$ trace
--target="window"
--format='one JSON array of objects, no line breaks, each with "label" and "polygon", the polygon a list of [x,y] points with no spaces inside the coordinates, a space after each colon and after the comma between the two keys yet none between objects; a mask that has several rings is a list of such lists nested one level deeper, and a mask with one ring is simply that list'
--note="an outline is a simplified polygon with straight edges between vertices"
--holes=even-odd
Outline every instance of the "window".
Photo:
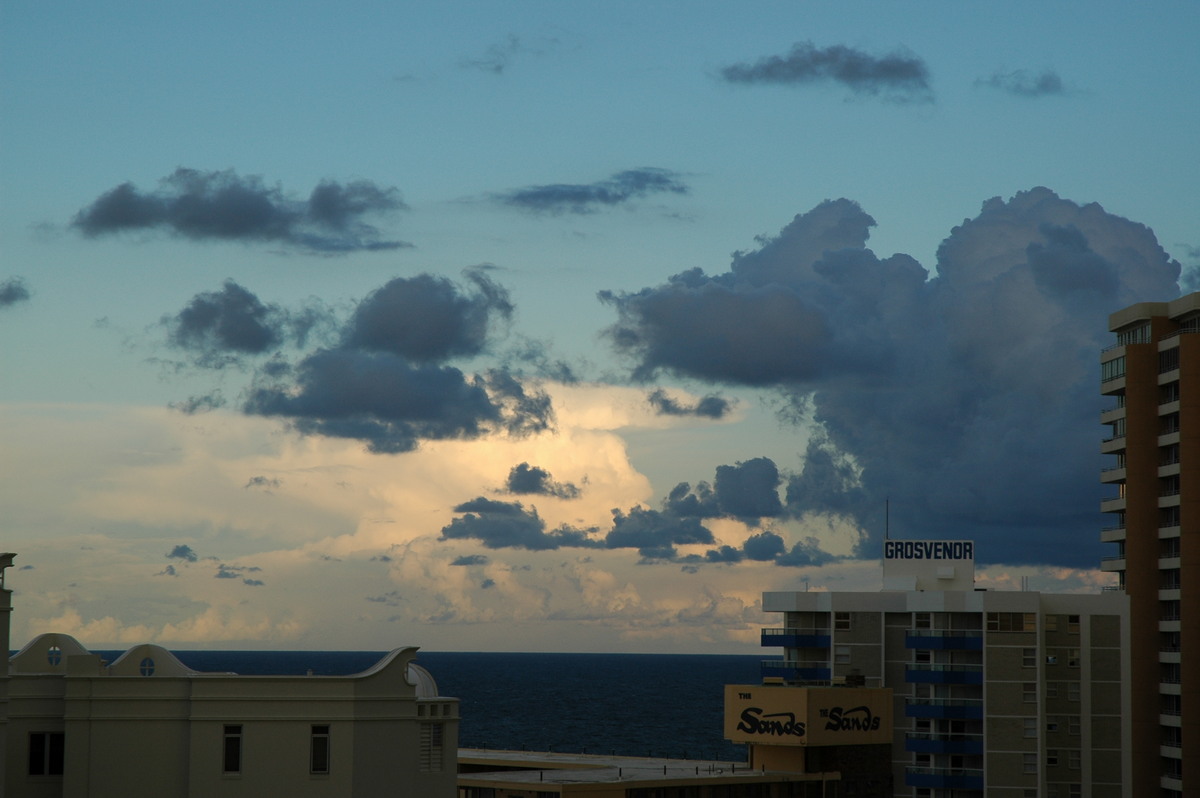
[{"label": "window", "polygon": [[37,732],[29,734],[29,764],[28,771],[29,775],[46,776],[62,776],[64,771],[64,759],[65,737],[64,732]]},{"label": "window", "polygon": [[851,660],[850,646],[835,646],[835,656],[834,660],[836,664],[849,664]]},{"label": "window", "polygon": [[1033,753],[1025,753],[1023,756],[1023,772],[1029,774],[1038,773],[1037,762],[1037,754]]},{"label": "window", "polygon": [[931,651],[926,649],[914,649],[914,662],[919,663],[931,663]]},{"label": "window", "polygon": [[1047,682],[1045,691],[1047,698],[1054,698],[1058,697],[1059,691],[1059,687],[1057,682]]},{"label": "window", "polygon": [[1059,724],[1056,719],[1052,719],[1047,722],[1046,727],[1047,732],[1057,732],[1059,728]]},{"label": "window", "polygon": [[1023,719],[1023,736],[1026,738],[1037,738],[1037,718],[1033,717],[1028,717]]},{"label": "window", "polygon": [[1123,345],[1145,343],[1149,343],[1151,339],[1151,328],[1149,324],[1144,324],[1117,332],[1117,339],[1118,345]]},{"label": "window", "polygon": [[1048,749],[1046,752],[1046,763],[1048,767],[1053,767],[1058,765],[1059,757],[1058,751],[1055,749]]},{"label": "window", "polygon": [[1044,631],[1049,632],[1053,632],[1057,631],[1058,614],[1046,614],[1044,621]]},{"label": "window", "polygon": [[139,671],[142,676],[152,676],[155,671],[155,663],[153,659],[149,657],[141,659],[139,666]]},{"label": "window", "polygon": [[1080,697],[1081,690],[1079,682],[1069,682],[1067,685],[1067,697],[1069,701],[1077,702],[1081,700]]},{"label": "window", "polygon": [[1068,753],[1068,767],[1073,770],[1081,770],[1081,752],[1078,750],[1070,750]]},{"label": "window", "polygon": [[1125,357],[1121,356],[1101,363],[1102,374],[1101,376],[1102,382],[1108,382],[1119,378],[1125,376]]},{"label": "window", "polygon": [[441,772],[443,765],[443,725],[438,722],[421,722],[420,727],[420,745],[419,768],[420,772]]},{"label": "window", "polygon": [[838,631],[847,631],[851,629],[851,612],[834,612],[834,629]]},{"label": "window", "polygon": [[987,612],[987,631],[1013,632],[1036,631],[1036,613],[996,612]]},{"label": "window", "polygon": [[1080,634],[1080,615],[1068,615],[1068,634]]},{"label": "window", "polygon": [[1067,663],[1069,667],[1076,668],[1080,667],[1080,649],[1070,649],[1068,653]]},{"label": "window", "polygon": [[1026,648],[1022,650],[1022,666],[1028,668],[1034,668],[1037,664],[1037,653],[1035,648]]},{"label": "window", "polygon": [[1037,703],[1037,683],[1023,683],[1023,701],[1026,703]]},{"label": "window", "polygon": [[1079,716],[1070,716],[1068,719],[1068,734],[1075,736],[1079,736],[1081,733],[1081,721]]},{"label": "window", "polygon": [[242,749],[242,725],[225,725],[223,741],[223,772],[227,774],[237,774],[241,772]]},{"label": "window", "polygon": [[310,774],[328,774],[330,770],[330,725],[312,725],[310,743]]},{"label": "window", "polygon": [[918,612],[914,614],[914,628],[919,629],[931,629],[931,614],[927,612]]},{"label": "window", "polygon": [[47,650],[47,661],[49,665],[56,666],[60,664],[62,660],[62,651],[60,647],[52,644]]},{"label": "window", "polygon": [[1076,783],[1068,784],[1068,798],[1081,798],[1082,794],[1082,789],[1081,784]]}]

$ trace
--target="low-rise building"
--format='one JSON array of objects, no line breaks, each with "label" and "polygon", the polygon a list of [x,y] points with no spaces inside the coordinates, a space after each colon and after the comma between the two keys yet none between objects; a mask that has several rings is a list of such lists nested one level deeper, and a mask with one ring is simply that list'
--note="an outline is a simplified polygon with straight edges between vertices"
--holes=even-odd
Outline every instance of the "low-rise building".
[{"label": "low-rise building", "polygon": [[456,794],[458,701],[438,695],[436,681],[415,661],[416,647],[395,649],[366,671],[348,676],[247,676],[193,671],[160,645],[138,645],[108,664],[69,635],[51,633],[38,636],[10,659],[9,626],[12,593],[3,586],[3,569],[12,563],[12,555],[0,555],[0,629],[4,659],[0,674],[0,741],[5,744],[0,794],[9,798],[100,798],[137,795],[203,798],[282,795],[370,798],[403,794],[448,798]]}]

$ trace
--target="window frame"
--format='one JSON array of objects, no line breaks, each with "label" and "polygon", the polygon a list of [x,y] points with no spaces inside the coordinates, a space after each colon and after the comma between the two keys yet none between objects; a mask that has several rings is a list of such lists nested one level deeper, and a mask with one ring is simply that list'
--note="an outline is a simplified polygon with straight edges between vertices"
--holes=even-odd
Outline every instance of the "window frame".
[{"label": "window frame", "polygon": [[28,733],[27,775],[42,777],[60,777],[64,775],[65,765],[65,731],[38,731]]},{"label": "window frame", "polygon": [[331,768],[331,724],[312,724],[310,727],[309,770],[310,775],[317,775],[326,776],[330,774]]},{"label": "window frame", "polygon": [[236,776],[242,773],[244,761],[244,726],[240,724],[224,724],[222,740],[222,774],[228,776]]}]

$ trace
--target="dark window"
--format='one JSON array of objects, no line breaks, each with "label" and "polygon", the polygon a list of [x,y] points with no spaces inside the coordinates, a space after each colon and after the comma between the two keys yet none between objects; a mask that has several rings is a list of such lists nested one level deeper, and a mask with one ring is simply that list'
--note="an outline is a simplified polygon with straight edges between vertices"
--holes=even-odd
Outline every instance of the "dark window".
[{"label": "dark window", "polygon": [[29,735],[29,775],[50,776],[63,775],[64,769],[65,734],[61,732],[36,732]]},{"label": "dark window", "polygon": [[242,725],[224,725],[223,773],[240,773],[242,766]]},{"label": "dark window", "polygon": [[330,725],[312,725],[311,730],[310,757],[310,773],[317,774],[328,774],[330,770]]}]

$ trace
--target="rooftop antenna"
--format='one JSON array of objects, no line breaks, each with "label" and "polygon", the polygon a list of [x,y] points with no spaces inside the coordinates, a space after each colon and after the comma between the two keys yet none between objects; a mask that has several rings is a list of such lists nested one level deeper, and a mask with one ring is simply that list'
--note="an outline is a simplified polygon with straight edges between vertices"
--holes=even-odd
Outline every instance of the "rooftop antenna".
[{"label": "rooftop antenna", "polygon": [[885,541],[890,539],[890,497],[885,497]]}]

